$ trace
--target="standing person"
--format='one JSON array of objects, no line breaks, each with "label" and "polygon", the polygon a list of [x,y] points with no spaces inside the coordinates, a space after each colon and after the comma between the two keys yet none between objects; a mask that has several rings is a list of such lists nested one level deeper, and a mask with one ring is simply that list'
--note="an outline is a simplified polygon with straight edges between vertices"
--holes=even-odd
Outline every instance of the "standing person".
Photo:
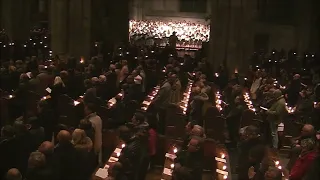
[{"label": "standing person", "polygon": [[273,97],[275,101],[271,106],[269,110],[267,111],[266,112],[267,116],[267,120],[269,123],[272,139],[272,144],[273,148],[278,148],[278,140],[279,142],[278,135],[278,126],[282,121],[284,117],[287,113],[286,106],[286,102],[283,96],[281,91],[278,89],[273,92]]},{"label": "standing person", "polygon": [[178,40],[178,37],[176,36],[176,32],[173,32],[171,36],[169,38],[169,45],[174,51],[176,48],[176,44]]},{"label": "standing person", "polygon": [[102,164],[102,153],[101,149],[102,145],[102,122],[101,118],[97,115],[94,109],[94,104],[90,103],[88,103],[87,105],[86,103],[84,110],[86,117],[86,119],[90,121],[92,124],[93,129],[94,127],[94,131],[95,133],[93,143],[94,141],[93,148],[93,149],[98,158],[98,163],[101,164]]}]

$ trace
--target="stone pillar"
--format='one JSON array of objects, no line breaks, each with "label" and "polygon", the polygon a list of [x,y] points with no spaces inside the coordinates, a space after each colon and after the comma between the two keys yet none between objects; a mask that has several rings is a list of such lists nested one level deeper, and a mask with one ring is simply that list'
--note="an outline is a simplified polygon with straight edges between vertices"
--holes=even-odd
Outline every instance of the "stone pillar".
[{"label": "stone pillar", "polygon": [[253,46],[254,28],[254,11],[255,6],[253,2],[249,1],[241,0],[213,0],[211,5],[211,9],[212,15],[211,14],[210,39],[210,43],[209,58],[215,70],[222,64],[226,66],[230,74],[233,74],[236,68],[239,71],[244,70],[248,64],[247,60],[251,51]]},{"label": "stone pillar", "polygon": [[73,56],[77,58],[84,57],[88,59],[90,55],[91,45],[91,0],[51,0],[51,33],[52,37],[51,43],[53,55],[58,55],[63,57],[67,55]]},{"label": "stone pillar", "polygon": [[70,0],[69,12],[68,37],[69,54],[77,58],[84,57],[87,59],[90,57],[90,52],[92,43],[91,42],[91,0]]},{"label": "stone pillar", "polygon": [[69,51],[68,46],[68,20],[68,0],[51,0],[51,46],[53,53],[54,57],[56,55],[62,56],[61,57],[65,56],[68,52]]},{"label": "stone pillar", "polygon": [[1,3],[1,20],[2,26],[5,30],[10,39],[13,41],[22,43],[22,42],[26,41],[30,33],[29,31],[30,29],[30,5],[29,1],[21,0],[2,0]]},{"label": "stone pillar", "polygon": [[226,51],[228,35],[228,21],[230,13],[229,12],[229,1],[231,0],[212,0],[211,3],[211,14],[210,31],[209,54],[209,61],[210,61],[212,65],[214,70],[216,71],[221,64],[223,64],[226,59]]},{"label": "stone pillar", "polygon": [[133,0],[132,10],[133,14],[132,12],[132,18],[135,20],[142,20],[143,18],[143,0]]},{"label": "stone pillar", "polygon": [[109,0],[108,6],[109,5],[110,6],[109,11],[110,9],[110,13],[107,13],[110,15],[109,20],[108,27],[110,30],[110,38],[109,40],[112,45],[118,45],[121,43],[128,43],[129,39],[129,0]]}]

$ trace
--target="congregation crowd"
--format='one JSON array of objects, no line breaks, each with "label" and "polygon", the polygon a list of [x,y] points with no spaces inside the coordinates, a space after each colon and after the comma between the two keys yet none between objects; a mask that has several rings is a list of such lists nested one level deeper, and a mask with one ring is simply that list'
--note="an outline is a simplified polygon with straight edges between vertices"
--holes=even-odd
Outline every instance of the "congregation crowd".
[{"label": "congregation crowd", "polygon": [[[1,62],[1,107],[0,176],[10,180],[72,180],[103,179],[101,173],[96,173],[97,167],[102,167],[99,172],[107,171],[106,175],[107,179],[124,180],[139,180],[146,179],[147,171],[164,162],[159,160],[160,140],[170,136],[168,124],[176,120],[171,118],[168,112],[172,107],[180,109],[182,132],[182,136],[178,137],[182,142],[178,148],[174,150],[175,155],[171,178],[175,180],[201,180],[206,159],[204,153],[209,150],[204,145],[206,140],[210,138],[232,149],[238,148],[237,154],[239,163],[231,164],[231,169],[238,174],[238,179],[272,180],[285,178],[294,180],[319,178],[319,137],[318,139],[320,102],[319,85],[319,68],[316,54],[309,53],[299,59],[296,52],[281,53],[276,51],[266,54],[255,55],[252,59],[258,59],[245,75],[229,73],[228,68],[221,65],[218,72],[213,72],[205,56],[193,58],[187,55],[181,58],[176,56],[172,48],[141,47],[132,44],[118,47],[110,54],[118,54],[110,59],[100,54],[87,60],[70,57],[66,60],[55,57],[48,59],[43,56],[33,56],[20,59],[6,59]],[[179,34],[180,31],[170,27],[159,34],[165,38],[176,30],[178,38],[199,34],[206,36],[203,32],[184,34]],[[288,164],[280,164],[279,155],[286,147],[289,160]],[[116,153],[117,158],[111,158],[114,148],[109,151],[110,144],[121,144],[121,151]],[[213,127],[209,126],[207,115],[211,113],[213,108],[218,112],[212,120]],[[223,119],[223,125],[215,128],[216,115]],[[140,34],[158,33],[142,29],[133,33]],[[214,128],[220,129],[219,138],[209,130]],[[150,25],[157,29],[164,23],[155,22]],[[291,127],[296,127],[301,134],[293,134]],[[298,136],[289,138],[289,144],[285,140],[287,135]],[[181,129],[177,126],[174,133],[179,133]],[[194,31],[197,25],[192,25],[190,32]],[[139,111],[141,105],[147,108]],[[253,118],[244,115],[249,112]],[[210,169],[213,175],[217,169]],[[131,26],[139,26],[131,21]],[[160,87],[150,94],[155,87]],[[285,130],[281,130],[282,123]],[[106,161],[111,164],[105,165]]]}]

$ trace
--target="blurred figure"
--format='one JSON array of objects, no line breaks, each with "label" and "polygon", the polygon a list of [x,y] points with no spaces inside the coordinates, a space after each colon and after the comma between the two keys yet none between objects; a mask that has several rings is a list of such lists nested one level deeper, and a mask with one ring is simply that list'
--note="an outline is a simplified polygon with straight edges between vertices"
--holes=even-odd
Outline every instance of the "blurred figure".
[{"label": "blurred figure", "polygon": [[278,137],[278,126],[280,122],[284,122],[283,121],[284,116],[287,114],[286,106],[286,102],[283,96],[281,91],[277,89],[273,93],[273,98],[275,102],[272,105],[268,111],[266,111],[267,116],[267,120],[269,123],[270,128],[271,132],[272,140],[272,146],[277,149],[279,140]]},{"label": "blurred figure", "polygon": [[9,169],[6,176],[6,180],[22,180],[22,176],[19,170],[15,168],[11,168],[13,169]]}]

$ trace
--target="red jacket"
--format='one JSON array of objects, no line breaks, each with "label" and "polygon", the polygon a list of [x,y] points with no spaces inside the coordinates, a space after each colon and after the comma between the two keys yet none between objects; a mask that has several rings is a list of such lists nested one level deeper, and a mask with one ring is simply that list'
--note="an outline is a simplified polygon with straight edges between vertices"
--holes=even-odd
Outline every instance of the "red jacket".
[{"label": "red jacket", "polygon": [[292,169],[291,168],[290,176],[289,180],[302,180],[305,175],[307,171],[310,167],[312,164],[312,163],[317,156],[318,154],[318,152],[314,151],[312,151],[298,158],[295,163]]},{"label": "red jacket", "polygon": [[156,154],[156,150],[157,146],[156,148],[157,140],[157,134],[155,130],[151,128],[149,130],[149,155],[152,156]]}]

